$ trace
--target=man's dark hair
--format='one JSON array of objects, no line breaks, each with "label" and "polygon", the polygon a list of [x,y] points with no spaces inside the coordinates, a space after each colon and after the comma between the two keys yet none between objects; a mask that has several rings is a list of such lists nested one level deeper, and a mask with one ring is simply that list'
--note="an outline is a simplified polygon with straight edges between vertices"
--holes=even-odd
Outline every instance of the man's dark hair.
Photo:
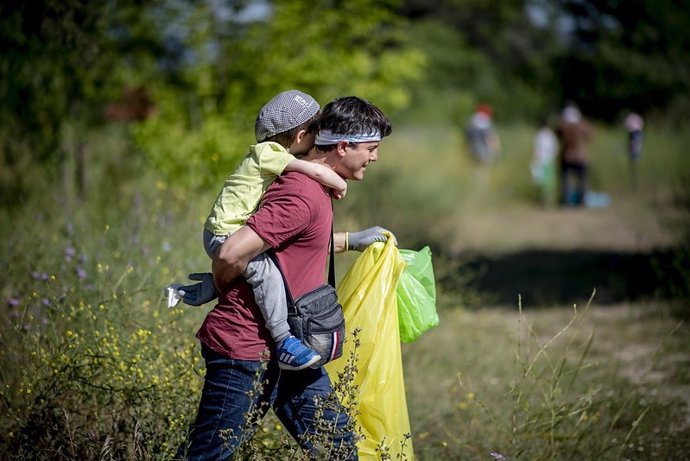
[{"label": "man's dark hair", "polygon": [[[308,130],[317,133],[322,130],[331,130],[333,134],[341,135],[372,134],[376,132],[380,133],[382,138],[391,134],[392,128],[390,121],[378,107],[363,99],[353,96],[337,98],[324,107],[318,120]],[[321,145],[316,147],[319,151],[330,151],[335,145]]]}]

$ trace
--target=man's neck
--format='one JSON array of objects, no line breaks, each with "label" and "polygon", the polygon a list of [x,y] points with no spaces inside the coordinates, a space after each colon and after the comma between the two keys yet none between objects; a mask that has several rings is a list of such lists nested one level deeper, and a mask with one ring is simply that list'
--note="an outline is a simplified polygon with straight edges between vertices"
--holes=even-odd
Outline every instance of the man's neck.
[{"label": "man's neck", "polygon": [[317,163],[332,167],[331,163],[329,161],[329,152],[320,151],[314,147],[301,159],[303,160],[315,163]]}]

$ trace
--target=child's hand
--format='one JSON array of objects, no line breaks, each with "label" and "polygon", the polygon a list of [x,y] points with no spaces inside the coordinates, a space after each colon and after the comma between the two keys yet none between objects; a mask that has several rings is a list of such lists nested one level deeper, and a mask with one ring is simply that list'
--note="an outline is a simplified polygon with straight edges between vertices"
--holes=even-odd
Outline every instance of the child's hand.
[{"label": "child's hand", "polygon": [[345,197],[347,190],[347,183],[344,188],[340,189],[331,189],[331,194],[334,199],[339,200]]}]

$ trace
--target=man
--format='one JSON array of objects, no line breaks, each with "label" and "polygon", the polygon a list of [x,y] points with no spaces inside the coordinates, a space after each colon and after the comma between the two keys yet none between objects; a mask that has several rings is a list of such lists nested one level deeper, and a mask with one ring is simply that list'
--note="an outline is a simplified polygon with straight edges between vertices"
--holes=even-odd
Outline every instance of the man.
[{"label": "man", "polygon": [[[587,151],[585,145],[592,135],[592,129],[588,122],[583,118],[580,111],[574,103],[569,102],[563,110],[556,133],[560,142],[560,201],[562,205],[571,205],[580,206],[584,205],[587,191],[588,167]],[[575,183],[574,188],[571,184],[572,178]]]},{"label": "man", "polygon": [[[262,357],[271,350],[270,337],[254,300],[251,288],[240,275],[253,257],[271,248],[275,251],[291,293],[296,298],[324,284],[324,270],[329,252],[333,218],[331,200],[327,190],[317,182],[302,173],[291,172],[281,175],[264,195],[260,208],[223,246],[213,264],[214,282],[221,293],[218,303],[207,316],[197,335],[201,343],[207,371],[198,414],[192,427],[187,455],[190,460],[229,459],[241,443],[251,437],[252,426],[245,421],[249,412],[262,417],[269,403],[284,426],[305,450],[316,454],[318,449],[312,442],[318,430],[317,418],[335,427],[328,445],[338,449],[338,459],[356,459],[356,438],[346,413],[340,407],[321,409],[314,403],[331,395],[331,382],[323,367],[294,371],[279,371],[274,356],[269,360],[266,368],[262,368]],[[362,180],[369,164],[377,160],[380,140],[391,133],[391,123],[378,108],[361,98],[345,97],[327,104],[318,122],[315,146],[303,159],[327,166],[345,179]],[[375,241],[385,240],[380,226],[355,233],[338,233],[334,235],[335,251],[361,250]],[[263,383],[261,393],[251,392],[257,383]]]},{"label": "man", "polygon": [[466,138],[473,156],[482,163],[488,163],[496,158],[500,149],[500,142],[492,122],[492,111],[491,106],[485,103],[481,103],[477,107],[470,120],[465,130]]}]

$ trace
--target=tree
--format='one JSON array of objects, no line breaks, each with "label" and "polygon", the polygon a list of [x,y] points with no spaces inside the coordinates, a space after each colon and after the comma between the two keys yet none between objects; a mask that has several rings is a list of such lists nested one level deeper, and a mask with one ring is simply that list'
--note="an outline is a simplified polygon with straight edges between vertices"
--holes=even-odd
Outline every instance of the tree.
[{"label": "tree", "polygon": [[309,93],[324,104],[335,97],[354,94],[371,100],[386,110],[401,109],[409,103],[408,82],[420,78],[425,56],[410,43],[404,31],[404,23],[395,12],[398,1],[386,0],[373,3],[367,0],[336,1],[276,0],[268,4],[263,14],[248,21],[243,19],[243,8],[227,6],[219,11],[213,2],[200,2],[185,14],[185,21],[178,32],[193,57],[183,71],[184,93],[167,84],[156,86],[158,115],[137,129],[137,143],[160,174],[188,187],[205,187],[215,183],[231,169],[250,143],[255,142],[253,131],[255,117],[262,105],[278,92],[291,88],[298,88]]},{"label": "tree", "polygon": [[558,61],[564,96],[578,100],[589,112],[607,120],[612,120],[624,110],[633,109],[644,113],[657,109],[664,110],[676,105],[687,110],[690,104],[690,0],[618,0],[614,1],[594,0],[561,0],[562,13],[573,18],[572,40],[570,48]]},{"label": "tree", "polygon": [[5,173],[0,180],[0,195],[15,199],[21,197],[25,179],[37,165],[61,165],[67,153],[61,143],[61,131],[65,125],[74,125],[83,136],[83,130],[100,122],[102,108],[107,101],[114,99],[133,73],[140,73],[148,67],[143,62],[161,51],[152,27],[148,27],[149,16],[145,15],[145,8],[152,2],[140,1],[109,2],[104,0],[75,0],[67,2],[61,0],[9,1],[0,8],[0,46],[3,50],[0,59],[0,167]]},{"label": "tree", "polygon": [[548,63],[558,50],[550,27],[537,27],[526,13],[530,0],[511,0],[499,2],[484,0],[441,0],[437,2],[427,2],[420,0],[405,0],[400,12],[415,24],[415,34],[421,46],[429,55],[428,75],[424,83],[416,89],[422,97],[437,99],[437,105],[447,104],[451,100],[456,110],[450,109],[450,118],[459,122],[458,117],[468,117],[475,103],[482,101],[490,103],[495,107],[497,116],[501,119],[535,117],[559,97],[552,91],[554,71]]}]

